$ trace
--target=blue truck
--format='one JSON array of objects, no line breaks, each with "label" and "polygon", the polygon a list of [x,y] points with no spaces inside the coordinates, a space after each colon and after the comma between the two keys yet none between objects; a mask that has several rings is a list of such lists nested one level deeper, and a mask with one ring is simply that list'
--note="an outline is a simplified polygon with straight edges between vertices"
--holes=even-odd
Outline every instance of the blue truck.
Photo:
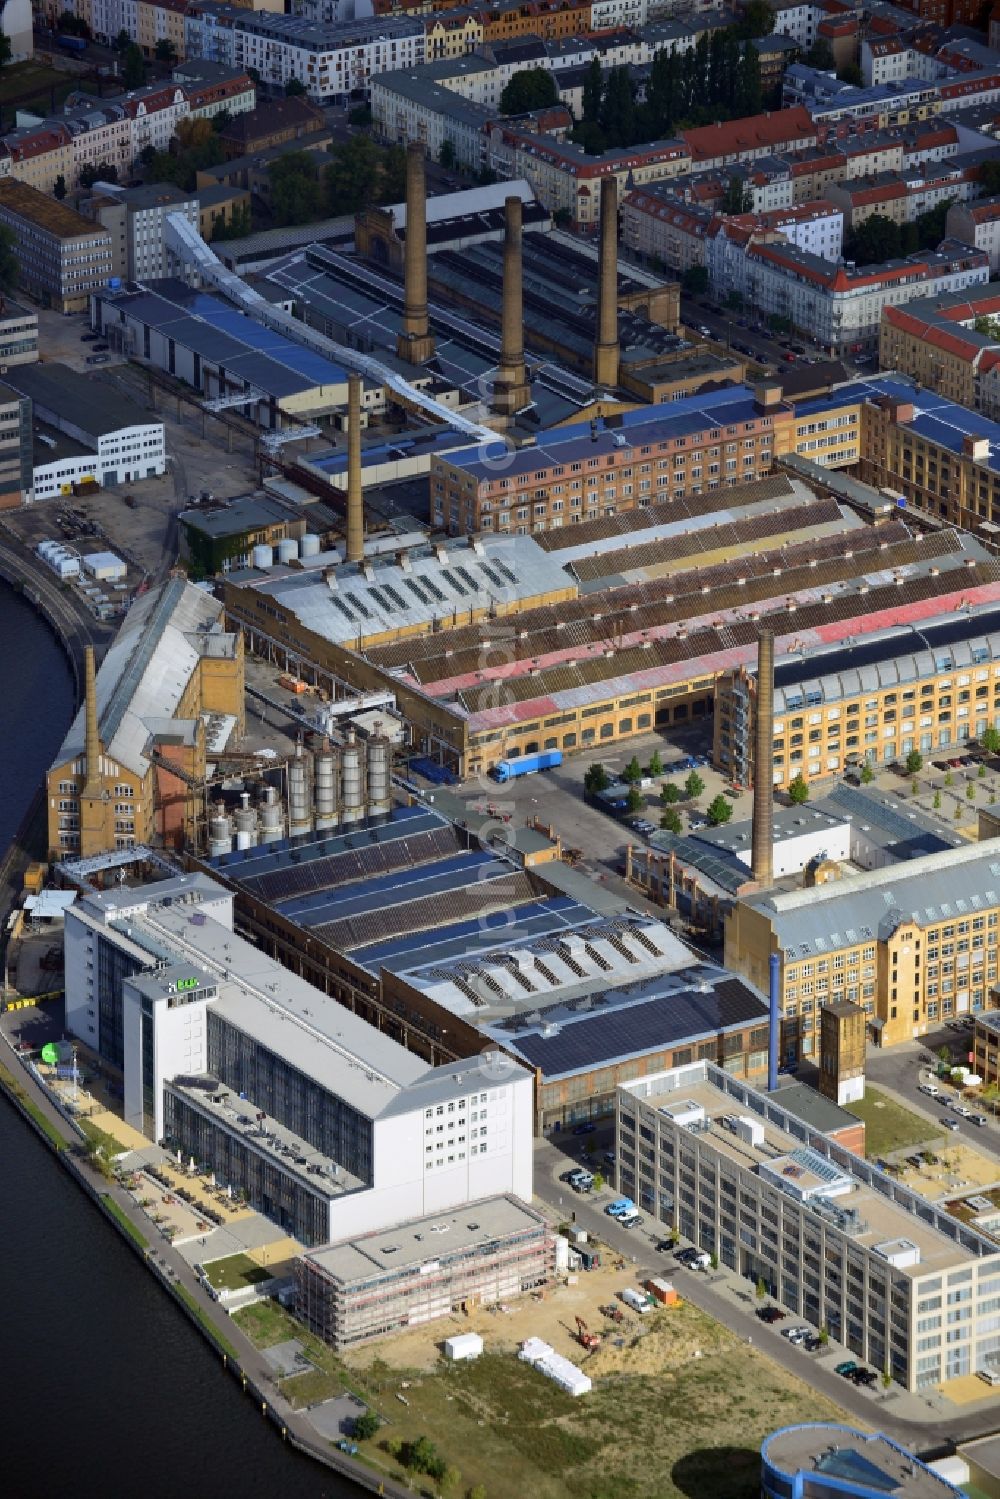
[{"label": "blue truck", "polygon": [[496,780],[502,783],[518,777],[557,767],[562,763],[562,752],[557,750],[528,755],[511,760],[501,760],[493,767],[492,774]]},{"label": "blue truck", "polygon": [[88,44],[86,39],[76,36],[65,34],[60,34],[57,39],[57,45],[61,48],[67,51],[78,55],[85,52]]}]

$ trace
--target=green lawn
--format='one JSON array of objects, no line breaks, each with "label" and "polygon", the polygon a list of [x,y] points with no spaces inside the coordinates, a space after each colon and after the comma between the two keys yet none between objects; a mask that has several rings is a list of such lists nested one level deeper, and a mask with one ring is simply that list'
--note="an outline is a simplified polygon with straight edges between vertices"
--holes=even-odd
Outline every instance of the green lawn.
[{"label": "green lawn", "polygon": [[869,1158],[884,1157],[893,1152],[909,1148],[934,1138],[940,1133],[933,1124],[870,1086],[866,1086],[864,1100],[845,1105],[848,1112],[863,1120],[866,1126],[866,1152]]},{"label": "green lawn", "polygon": [[81,87],[81,79],[74,74],[61,71],[33,61],[6,66],[0,73],[0,106],[34,107],[47,112],[50,108],[51,90],[54,89],[57,107],[73,89]]},{"label": "green lawn", "polygon": [[143,1249],[148,1248],[148,1241],[134,1224],[116,1201],[107,1194],[102,1194],[103,1203],[110,1214],[121,1226],[128,1235]]},{"label": "green lawn", "polygon": [[175,1283],[174,1288],[178,1296],[190,1310],[199,1323],[205,1328],[212,1340],[220,1350],[238,1362],[238,1355],[234,1346],[217,1329],[205,1310],[194,1295],[186,1287]]},{"label": "green lawn", "polygon": [[242,1252],[204,1265],[206,1276],[213,1287],[219,1290],[237,1290],[244,1289],[258,1282],[269,1278],[270,1272],[258,1265]]},{"label": "green lawn", "polygon": [[68,1141],[58,1128],[30,1097],[27,1091],[7,1069],[0,1064],[0,1086],[14,1098],[35,1121],[57,1151],[65,1150],[68,1146]]}]

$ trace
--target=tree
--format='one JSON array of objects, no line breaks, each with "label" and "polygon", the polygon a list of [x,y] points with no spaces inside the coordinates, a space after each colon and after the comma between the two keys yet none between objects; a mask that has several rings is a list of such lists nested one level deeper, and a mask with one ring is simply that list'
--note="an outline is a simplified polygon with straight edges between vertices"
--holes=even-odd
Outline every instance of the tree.
[{"label": "tree", "polygon": [[396,202],[405,195],[405,153],[400,146],[380,147],[368,135],[358,134],[331,149],[331,159],[325,170],[326,210],[333,216],[355,213],[372,204]]},{"label": "tree", "polygon": [[447,1499],[451,1499],[456,1496],[461,1485],[461,1471],[452,1465],[446,1465],[438,1477],[439,1493]]},{"label": "tree", "polygon": [[923,768],[923,759],[922,755],[919,751],[914,749],[907,754],[905,762],[905,767],[908,774],[915,775]]},{"label": "tree", "polygon": [[821,1346],[825,1347],[829,1342],[829,1332],[827,1327],[825,1324],[819,1329],[818,1338]]},{"label": "tree", "polygon": [[854,87],[861,87],[865,84],[863,74],[859,65],[853,61],[849,61],[839,68],[836,75],[839,81]]},{"label": "tree", "polygon": [[721,212],[727,214],[743,214],[751,211],[753,207],[753,194],[737,176],[730,176],[728,184],[721,205]]},{"label": "tree", "polygon": [[709,274],[707,268],[703,265],[694,265],[684,271],[681,278],[681,286],[684,291],[693,295],[701,295],[709,291]]},{"label": "tree", "polygon": [[268,171],[271,193],[270,207],[275,224],[280,226],[309,223],[322,216],[323,200],[316,162],[311,152],[294,150],[272,161]]},{"label": "tree", "polygon": [[211,237],[211,242],[226,241],[242,238],[250,233],[252,229],[252,214],[249,204],[243,204],[236,207],[228,221],[221,217],[213,226]]},{"label": "tree", "polygon": [[892,258],[898,258],[901,252],[900,226],[884,215],[875,213],[871,215],[853,230],[845,243],[845,257],[861,264],[879,263]]},{"label": "tree", "polygon": [[992,196],[1000,194],[1000,160],[993,158],[981,162],[978,171],[978,175],[984,196]]},{"label": "tree", "polygon": [[950,770],[944,774],[944,783],[945,787],[951,787],[954,783],[954,776]]},{"label": "tree", "polygon": [[969,781],[966,786],[966,798],[971,801],[975,799],[976,793],[976,787],[974,782]]},{"label": "tree", "polygon": [[636,783],[642,779],[642,770],[639,762],[637,756],[633,756],[622,772],[622,779],[631,784]]},{"label": "tree", "polygon": [[523,68],[513,75],[501,93],[500,110],[503,115],[515,115],[549,107],[559,102],[558,88],[552,73],[543,68]]},{"label": "tree", "polygon": [[613,67],[609,72],[602,101],[599,123],[609,146],[628,146],[634,142],[636,121],[635,92],[629,67],[624,66]]},{"label": "tree", "polygon": [[661,814],[660,821],[660,825],[661,829],[678,835],[682,830],[682,822],[679,814],[674,808],[668,808]]},{"label": "tree", "polygon": [[218,134],[222,133],[232,121],[233,116],[229,110],[224,108],[211,116],[211,122],[213,130]]},{"label": "tree", "polygon": [[728,822],[732,816],[732,804],[723,794],[719,793],[708,806],[706,814],[709,826],[720,826]]},{"label": "tree", "polygon": [[285,97],[291,97],[304,96],[307,92],[305,84],[299,78],[293,77],[288,79],[284,86],[284,91]]},{"label": "tree", "polygon": [[125,51],[122,72],[122,79],[127,89],[133,89],[143,85],[145,78],[145,65],[142,52],[138,45],[130,41]]},{"label": "tree", "polygon": [[487,1491],[484,1484],[477,1484],[468,1490],[466,1499],[487,1499]]},{"label": "tree", "polygon": [[870,784],[874,779],[874,771],[871,766],[867,762],[861,767],[860,774],[860,779],[863,784]]},{"label": "tree", "polygon": [[767,1294],[767,1290],[766,1285],[762,1277],[759,1276],[756,1283],[755,1290],[756,1295],[759,1300],[763,1300]]},{"label": "tree", "polygon": [[353,1436],[359,1440],[369,1440],[377,1433],[381,1425],[379,1417],[373,1412],[369,1410],[364,1412],[353,1421]]},{"label": "tree", "polygon": [[642,793],[636,785],[630,785],[628,791],[626,799],[626,805],[627,811],[630,815],[638,813],[644,808],[644,798]]},{"label": "tree", "polygon": [[79,175],[79,182],[82,188],[90,189],[96,181],[117,182],[117,167],[110,163],[102,162],[96,165],[88,163],[83,166]]},{"label": "tree", "polygon": [[985,763],[980,763],[978,767],[977,774],[977,779],[985,779],[987,773]]},{"label": "tree", "polygon": [[682,794],[680,789],[674,782],[668,782],[661,786],[660,797],[661,803],[668,806],[680,802]]},{"label": "tree", "polygon": [[803,59],[806,65],[822,71],[833,71],[835,67],[835,61],[833,51],[829,41],[824,38],[817,38],[807,51]]},{"label": "tree", "polygon": [[120,53],[125,53],[132,43],[131,36],[127,29],[122,28],[117,34],[113,44],[114,50]]},{"label": "tree", "polygon": [[940,790],[935,790],[932,802],[933,810],[941,810],[942,800]]},{"label": "tree", "polygon": [[65,178],[63,174],[59,174],[53,188],[53,195],[57,200],[62,201],[67,196],[67,190]]},{"label": "tree", "polygon": [[740,30],[746,38],[755,38],[773,34],[775,21],[775,12],[766,0],[750,0],[743,12],[743,20]]},{"label": "tree", "polygon": [[945,223],[948,210],[954,200],[950,198],[946,198],[934,208],[918,215],[915,222],[919,249],[935,248],[945,236]]},{"label": "tree", "polygon": [[602,1173],[599,1172],[594,1175],[593,1186],[593,1191],[598,1192],[604,1187],[604,1177]]},{"label": "tree", "polygon": [[11,43],[9,36],[0,31],[0,69],[11,61],[12,52]]},{"label": "tree", "polygon": [[954,812],[954,816],[955,820],[961,820],[963,813],[960,802],[956,801]]},{"label": "tree", "polygon": [[156,61],[166,64],[174,64],[177,60],[177,53],[173,41],[169,38],[159,38],[155,44],[154,55]]},{"label": "tree", "polygon": [[596,124],[599,116],[604,87],[602,70],[599,59],[595,54],[585,76],[582,93],[582,116],[584,121]]},{"label": "tree", "polygon": [[788,795],[793,804],[800,805],[809,799],[809,787],[800,770],[790,783],[788,789]]},{"label": "tree", "polygon": [[372,112],[370,106],[366,104],[362,104],[354,107],[349,111],[348,119],[349,124],[355,127],[368,127],[372,122]]},{"label": "tree", "polygon": [[703,780],[696,771],[692,770],[687,777],[684,786],[684,790],[685,796],[689,799],[697,799],[703,792],[705,788]]},{"label": "tree", "polygon": [[450,139],[445,139],[442,144],[439,154],[439,164],[448,171],[455,168],[457,159],[454,144]]},{"label": "tree", "polygon": [[584,787],[589,794],[594,795],[606,790],[610,784],[610,777],[601,763],[596,762],[587,769],[584,778]]},{"label": "tree", "polygon": [[648,768],[648,772],[651,777],[657,777],[663,774],[663,764],[662,759],[658,750],[654,749],[650,758]]}]

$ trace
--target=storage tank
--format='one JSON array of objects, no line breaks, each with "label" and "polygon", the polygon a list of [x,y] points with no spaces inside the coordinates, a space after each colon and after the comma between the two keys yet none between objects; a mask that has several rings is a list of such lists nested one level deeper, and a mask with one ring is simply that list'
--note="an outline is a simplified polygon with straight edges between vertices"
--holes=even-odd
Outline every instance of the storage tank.
[{"label": "storage tank", "polygon": [[289,794],[289,833],[291,837],[302,836],[312,830],[312,818],[311,799],[307,763],[302,755],[300,746],[296,759],[292,761],[288,772]]},{"label": "storage tank", "polygon": [[208,853],[210,858],[217,858],[230,852],[233,846],[233,827],[230,818],[226,815],[224,805],[220,803],[214,810],[208,825]]},{"label": "storage tank", "polygon": [[391,808],[391,747],[388,739],[383,735],[379,723],[376,733],[367,740],[367,786],[368,816],[374,819],[384,819],[389,816]]},{"label": "storage tank", "polygon": [[293,538],[285,538],[278,541],[278,559],[280,563],[285,564],[297,559],[299,554],[298,541]]},{"label": "storage tank", "polygon": [[339,757],[334,749],[326,743],[314,758],[314,791],[315,825],[317,830],[336,827],[339,822],[337,807],[337,793],[339,774]]},{"label": "storage tank", "polygon": [[271,784],[263,788],[263,793],[259,806],[260,831],[259,840],[261,844],[268,844],[277,841],[283,836],[284,822],[282,809],[277,790]]},{"label": "storage tank", "polygon": [[302,536],[299,543],[300,553],[301,558],[306,558],[315,556],[319,554],[321,549],[321,545],[319,536],[313,533],[307,533]]},{"label": "storage tank", "polygon": [[341,754],[341,820],[344,827],[363,820],[365,813],[365,794],[363,780],[363,750],[357,740],[353,729],[349,729]]},{"label": "storage tank", "polygon": [[256,811],[250,807],[250,800],[249,793],[244,792],[241,796],[241,807],[236,810],[234,819],[236,831],[236,848],[242,850],[256,846],[257,840],[257,818]]},{"label": "storage tank", "polygon": [[270,545],[264,544],[259,544],[254,546],[252,555],[253,567],[261,569],[270,569],[273,565],[273,549]]}]

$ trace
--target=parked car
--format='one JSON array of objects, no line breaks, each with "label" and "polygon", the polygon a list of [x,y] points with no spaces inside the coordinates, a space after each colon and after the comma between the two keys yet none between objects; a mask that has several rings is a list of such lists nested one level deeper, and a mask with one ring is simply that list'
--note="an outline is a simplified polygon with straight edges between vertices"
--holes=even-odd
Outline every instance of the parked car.
[{"label": "parked car", "polygon": [[979,1127],[984,1127],[987,1123],[987,1117],[981,1114],[971,1113],[969,1116],[969,1122]]},{"label": "parked car", "polygon": [[107,352],[110,347],[106,342],[96,342],[94,345],[94,352]]},{"label": "parked car", "polygon": [[595,1132],[597,1127],[592,1121],[576,1125],[571,1132],[575,1136],[580,1136]]},{"label": "parked car", "polygon": [[96,332],[89,331],[82,334],[80,337],[80,342],[91,343],[96,342],[100,336]]},{"label": "parked car", "polygon": [[88,365],[99,365],[109,362],[110,355],[103,353],[96,353],[86,357],[85,362]]},{"label": "parked car", "polygon": [[803,1349],[810,1352],[814,1352],[820,1349],[823,1345],[823,1341],[817,1334],[812,1334],[802,1341],[800,1345]]},{"label": "parked car", "polygon": [[942,1117],[940,1121],[943,1127],[950,1131],[954,1132],[958,1131],[960,1127],[957,1120],[946,1117]]},{"label": "parked car", "polygon": [[869,1388],[874,1387],[878,1376],[872,1370],[862,1367],[858,1367],[847,1376],[855,1385],[859,1386],[863,1385]]},{"label": "parked car", "polygon": [[781,1336],[785,1337],[789,1342],[796,1343],[800,1342],[809,1336],[810,1330],[807,1326],[797,1325],[782,1329]]},{"label": "parked car", "polygon": [[972,1111],[960,1103],[956,1102],[951,1104],[952,1109],[961,1117],[967,1119],[971,1117]]},{"label": "parked car", "polygon": [[846,1360],[835,1367],[835,1373],[844,1377],[850,1377],[859,1366],[854,1360]]},{"label": "parked car", "polygon": [[940,1094],[940,1090],[936,1085],[929,1083],[923,1083],[918,1086],[917,1090],[931,1097],[936,1097]]}]

